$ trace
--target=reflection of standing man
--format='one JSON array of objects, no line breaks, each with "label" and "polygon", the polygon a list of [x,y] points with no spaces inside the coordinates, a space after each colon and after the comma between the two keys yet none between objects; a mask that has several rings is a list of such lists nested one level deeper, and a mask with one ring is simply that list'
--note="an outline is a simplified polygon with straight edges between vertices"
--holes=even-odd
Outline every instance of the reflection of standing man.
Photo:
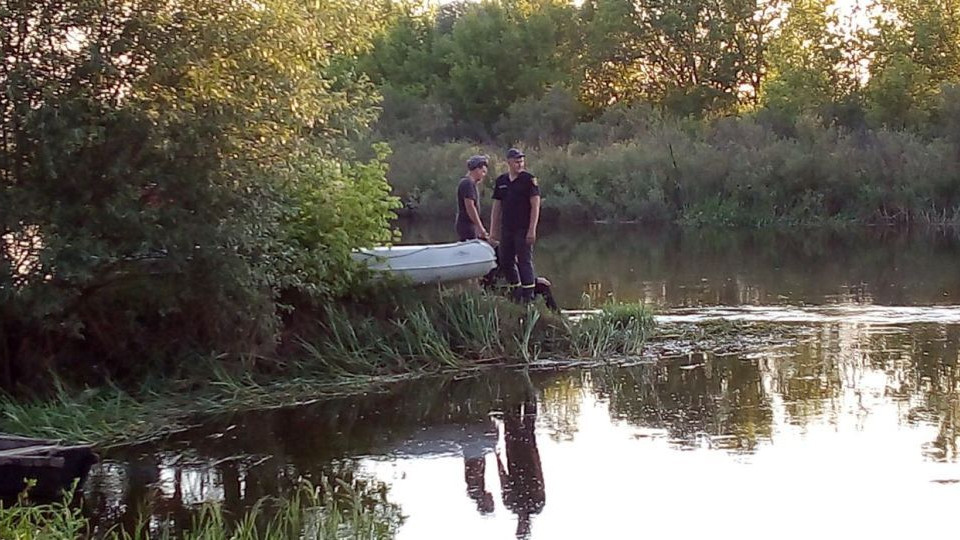
[{"label": "reflection of standing man", "polygon": [[504,275],[520,300],[533,301],[536,278],[532,260],[533,247],[536,240],[540,209],[540,191],[537,178],[525,170],[525,155],[519,149],[513,148],[507,152],[508,172],[499,176],[495,181],[491,222],[491,237],[494,242],[500,241],[500,253]]},{"label": "reflection of standing man", "polygon": [[464,460],[464,477],[467,488],[467,494],[476,504],[478,512],[482,514],[488,514],[494,511],[494,503],[493,496],[485,487],[485,472],[486,454],[492,450],[496,443],[495,434],[487,429],[491,427],[488,423],[481,432],[473,431],[469,433],[467,438],[461,443],[461,450]]},{"label": "reflection of standing man", "polygon": [[492,494],[485,488],[485,456],[481,455],[477,456],[468,456],[464,455],[464,476],[467,488],[467,494],[476,504],[478,512],[482,514],[490,514],[494,509],[494,502]]},{"label": "reflection of standing man", "polygon": [[482,223],[480,216],[479,196],[477,187],[486,175],[488,168],[488,156],[476,155],[468,159],[467,164],[468,173],[459,182],[457,193],[458,203],[458,210],[455,227],[460,242],[477,238],[486,239],[488,234]]},{"label": "reflection of standing man", "polygon": [[525,394],[522,402],[507,407],[503,417],[506,463],[503,462],[498,451],[497,462],[504,505],[519,517],[516,534],[518,539],[530,537],[530,517],[540,512],[545,504],[545,490],[541,463],[535,437],[535,426],[537,414],[536,399],[531,388]]}]

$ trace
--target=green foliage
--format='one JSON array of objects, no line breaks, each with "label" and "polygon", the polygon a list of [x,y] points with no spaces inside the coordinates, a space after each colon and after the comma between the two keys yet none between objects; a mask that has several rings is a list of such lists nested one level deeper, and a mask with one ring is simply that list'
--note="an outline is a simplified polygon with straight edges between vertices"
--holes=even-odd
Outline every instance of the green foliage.
[{"label": "green foliage", "polygon": [[441,143],[455,139],[456,129],[451,120],[451,111],[449,106],[433,98],[424,98],[406,94],[389,87],[383,87],[382,111],[374,127],[376,136],[395,141],[403,139]]},{"label": "green foliage", "polygon": [[[352,163],[342,158],[349,138],[362,131],[375,115],[376,91],[351,65],[379,28],[376,6],[361,10],[345,0],[319,3],[283,0],[252,3],[138,1],[126,4],[63,0],[6,4],[0,27],[0,46],[8,52],[0,80],[0,237],[0,384],[41,382],[48,367],[68,365],[74,373],[140,374],[139,359],[156,366],[189,350],[236,352],[272,347],[276,330],[275,297],[289,285],[328,295],[344,291],[345,252],[352,246],[384,239],[393,203],[385,195],[381,154],[372,164]],[[289,223],[298,221],[331,228],[308,237]],[[304,253],[290,254],[290,245],[308,245]],[[345,214],[325,218],[335,207]],[[320,209],[320,197],[333,206]]]},{"label": "green foliage", "polygon": [[519,306],[504,299],[474,292],[442,290],[424,300],[393,301],[390,313],[377,315],[361,305],[350,308],[328,309],[319,329],[306,330],[302,344],[306,351],[303,367],[325,370],[337,375],[360,374],[365,375],[467,368],[474,362],[529,360],[535,356],[535,351],[571,356],[577,352],[571,345],[569,324],[557,315],[542,312],[545,308]]},{"label": "green foliage", "polygon": [[[574,38],[574,9],[560,2],[529,2],[513,5],[509,2],[486,2],[477,4],[451,4],[435,14],[405,14],[378,40],[375,49],[360,63],[364,70],[389,91],[439,104],[450,111],[448,121],[456,135],[491,140],[493,126],[517,100],[541,97],[550,86],[563,81],[572,68],[567,46]],[[390,107],[404,104],[400,99],[385,104],[385,117],[391,119],[398,115]]]},{"label": "green foliage", "polygon": [[873,21],[873,29],[864,36],[867,48],[872,54],[869,70],[870,78],[866,88],[871,116],[876,123],[895,128],[916,127],[928,121],[935,96],[943,83],[960,83],[960,3],[955,0],[882,0],[877,2],[878,12]]},{"label": "green foliage", "polygon": [[943,86],[936,105],[935,112],[935,134],[943,137],[947,140],[955,144],[960,144],[960,84],[951,84]]},{"label": "green foliage", "polygon": [[494,121],[506,112],[509,106],[520,99],[541,94],[547,86],[559,80],[562,72],[557,43],[558,25],[548,16],[530,16],[517,20],[517,14],[496,3],[484,3],[469,11],[458,19],[450,34],[441,38],[437,44],[438,53],[448,68],[449,82],[439,91],[451,104],[455,120],[475,123],[480,130],[489,129]]},{"label": "green foliage", "polygon": [[573,130],[582,114],[582,107],[573,93],[563,87],[553,87],[541,98],[527,98],[513,103],[495,127],[503,146],[507,147],[520,143],[528,147],[565,144],[570,141]]},{"label": "green foliage", "polygon": [[[446,216],[456,209],[456,192],[458,180],[466,173],[466,159],[473,154],[490,154],[489,178],[480,186],[480,197],[490,199],[489,186],[498,171],[505,171],[507,165],[498,158],[503,152],[496,148],[482,147],[466,142],[453,142],[439,145],[421,142],[402,140],[393,142],[394,151],[390,158],[388,178],[394,194],[399,197],[406,211],[425,216]],[[490,207],[481,202],[481,210],[486,213]]]},{"label": "green foliage", "polygon": [[350,258],[351,250],[357,247],[367,247],[390,242],[396,239],[390,227],[389,219],[400,202],[389,195],[389,186],[384,180],[387,170],[388,146],[380,144],[375,147],[375,158],[366,163],[339,161],[318,156],[300,161],[299,181],[289,187],[293,202],[284,223],[283,241],[286,267],[281,267],[280,275],[285,289],[294,289],[316,299],[325,299],[345,295],[365,277],[353,265]]},{"label": "green foliage", "polygon": [[[741,101],[754,101],[766,67],[766,48],[780,4],[775,0],[761,3],[737,0],[725,0],[720,2],[679,0],[659,1],[593,0],[584,3],[582,14],[585,37],[584,63],[585,83],[582,89],[585,102],[595,107],[602,107],[615,102],[654,101],[681,116],[698,115],[716,111],[730,111]],[[752,92],[741,95],[743,88],[753,88]]]},{"label": "green foliage", "polygon": [[64,502],[50,505],[38,506],[31,505],[22,500],[11,506],[6,508],[0,503],[0,537],[9,540],[33,540],[37,539],[52,540],[75,540],[80,538],[88,532],[87,524],[82,514],[82,509],[73,505],[69,499]]},{"label": "green foliage", "polygon": [[[557,142],[555,121],[521,130],[525,118],[543,112],[555,115],[570,108],[542,98],[547,88],[568,87],[593,116],[603,115],[612,106],[648,103],[677,116],[714,117],[769,107],[789,123],[801,115],[819,117],[824,122],[859,128],[865,115],[876,126],[920,128],[928,122],[940,87],[960,78],[960,38],[957,0],[881,0],[851,10],[830,0],[694,0],[588,0],[575,7],[563,1],[488,0],[482,3],[449,3],[438,10],[405,5],[360,65],[386,93],[407,98],[390,100],[384,106],[385,134],[421,136],[440,142],[456,137],[487,142],[494,140]],[[428,135],[413,113],[421,106],[434,126]],[[407,131],[397,119],[414,120]],[[446,118],[446,130],[436,123]]]},{"label": "green foliage", "polygon": [[[377,540],[394,537],[401,521],[399,507],[387,501],[383,493],[364,493],[360,487],[338,480],[333,484],[325,480],[317,487],[302,482],[287,498],[277,500],[267,497],[260,499],[248,513],[238,517],[230,516],[220,504],[206,503],[199,508],[190,526],[182,530],[175,530],[164,524],[149,523],[147,516],[131,530],[109,530],[97,536],[106,540],[188,539],[205,540],[282,540],[305,537],[318,540],[347,538]],[[33,506],[22,504],[0,509],[0,537],[11,540],[74,540],[88,535],[87,522],[81,511],[68,500],[61,503]]]},{"label": "green foliage", "polygon": [[833,10],[835,6],[831,1],[815,0],[799,0],[791,3],[784,21],[769,47],[769,71],[762,90],[764,105],[786,113],[791,119],[806,113],[819,113],[828,104],[838,101],[853,91],[857,84],[856,73],[848,68],[845,56],[851,47],[848,39],[840,34],[839,18]]},{"label": "green foliage", "polygon": [[[960,206],[960,158],[952,138],[928,140],[909,133],[880,130],[856,133],[822,126],[819,121],[801,118],[784,126],[761,119],[724,119],[709,123],[681,123],[638,108],[612,109],[609,114],[574,129],[576,140],[567,146],[544,146],[528,153],[528,165],[540,178],[544,215],[569,221],[586,220],[680,222],[696,226],[728,226],[813,225],[855,223],[956,223]],[[393,171],[393,182],[418,195],[420,200],[439,201],[422,215],[449,215],[454,207],[449,197],[449,184],[429,184],[399,168]],[[467,155],[465,146],[452,144],[439,147],[428,145],[408,146],[406,160],[426,163],[452,149]],[[954,129],[953,104],[945,97],[942,107],[943,130]]]},{"label": "green foliage", "polygon": [[[358,297],[364,276],[348,256],[355,247],[396,240],[388,222],[398,209],[429,216],[453,213],[452,193],[466,157],[476,151],[500,157],[504,146],[520,143],[528,149],[530,167],[542,181],[545,218],[670,221],[701,225],[925,222],[946,225],[960,220],[957,86],[960,82],[960,0],[877,0],[872,27],[857,30],[833,12],[831,0],[588,0],[578,5],[560,0],[495,0],[430,5],[416,0],[243,2],[142,0],[120,3],[57,0],[0,4],[0,47],[6,52],[0,82],[0,385],[47,383],[50,368],[63,368],[86,380],[138,378],[146,365],[173,373],[187,354],[267,354],[291,332],[282,325],[311,318],[312,311],[344,296]],[[458,346],[443,347],[423,319],[410,319],[396,328],[418,351],[450,364]],[[373,143],[388,138],[395,151]],[[495,158],[490,174],[505,169]]]}]

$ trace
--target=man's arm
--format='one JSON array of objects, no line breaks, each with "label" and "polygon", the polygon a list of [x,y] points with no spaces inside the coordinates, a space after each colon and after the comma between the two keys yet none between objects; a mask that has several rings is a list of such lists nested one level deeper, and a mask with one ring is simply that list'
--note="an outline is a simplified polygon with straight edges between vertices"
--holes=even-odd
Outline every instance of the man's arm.
[{"label": "man's arm", "polygon": [[536,240],[538,223],[539,221],[541,197],[538,195],[534,195],[530,197],[530,220],[526,239],[527,243],[532,245]]},{"label": "man's arm", "polygon": [[491,225],[490,238],[494,241],[499,241],[500,237],[501,213],[501,202],[496,199],[493,202],[491,214]]},{"label": "man's arm", "polygon": [[482,238],[486,238],[488,234],[482,223],[481,218],[477,210],[476,201],[470,198],[464,198],[464,206],[468,216],[475,226],[481,239]]}]

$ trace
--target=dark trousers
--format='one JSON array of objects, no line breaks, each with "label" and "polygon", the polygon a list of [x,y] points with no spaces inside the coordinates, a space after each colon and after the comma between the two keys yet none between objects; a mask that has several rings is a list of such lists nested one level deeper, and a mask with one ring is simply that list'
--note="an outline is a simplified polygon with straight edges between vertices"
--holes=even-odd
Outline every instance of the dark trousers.
[{"label": "dark trousers", "polygon": [[503,275],[510,286],[519,288],[515,292],[516,296],[525,301],[531,301],[534,297],[536,278],[532,260],[533,246],[526,242],[526,231],[504,231],[499,249]]},{"label": "dark trousers", "polygon": [[476,228],[473,223],[466,224],[456,223],[456,231],[458,236],[458,240],[461,242],[478,238],[476,232]]}]

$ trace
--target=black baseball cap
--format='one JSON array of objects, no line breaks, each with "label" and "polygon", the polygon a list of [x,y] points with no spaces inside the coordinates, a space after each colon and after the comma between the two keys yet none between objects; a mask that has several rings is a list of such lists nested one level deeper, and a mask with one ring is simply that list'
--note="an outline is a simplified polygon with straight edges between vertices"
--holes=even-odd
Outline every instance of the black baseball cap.
[{"label": "black baseball cap", "polygon": [[508,159],[516,159],[525,157],[525,155],[520,149],[516,148],[512,148],[507,151],[506,157]]}]

